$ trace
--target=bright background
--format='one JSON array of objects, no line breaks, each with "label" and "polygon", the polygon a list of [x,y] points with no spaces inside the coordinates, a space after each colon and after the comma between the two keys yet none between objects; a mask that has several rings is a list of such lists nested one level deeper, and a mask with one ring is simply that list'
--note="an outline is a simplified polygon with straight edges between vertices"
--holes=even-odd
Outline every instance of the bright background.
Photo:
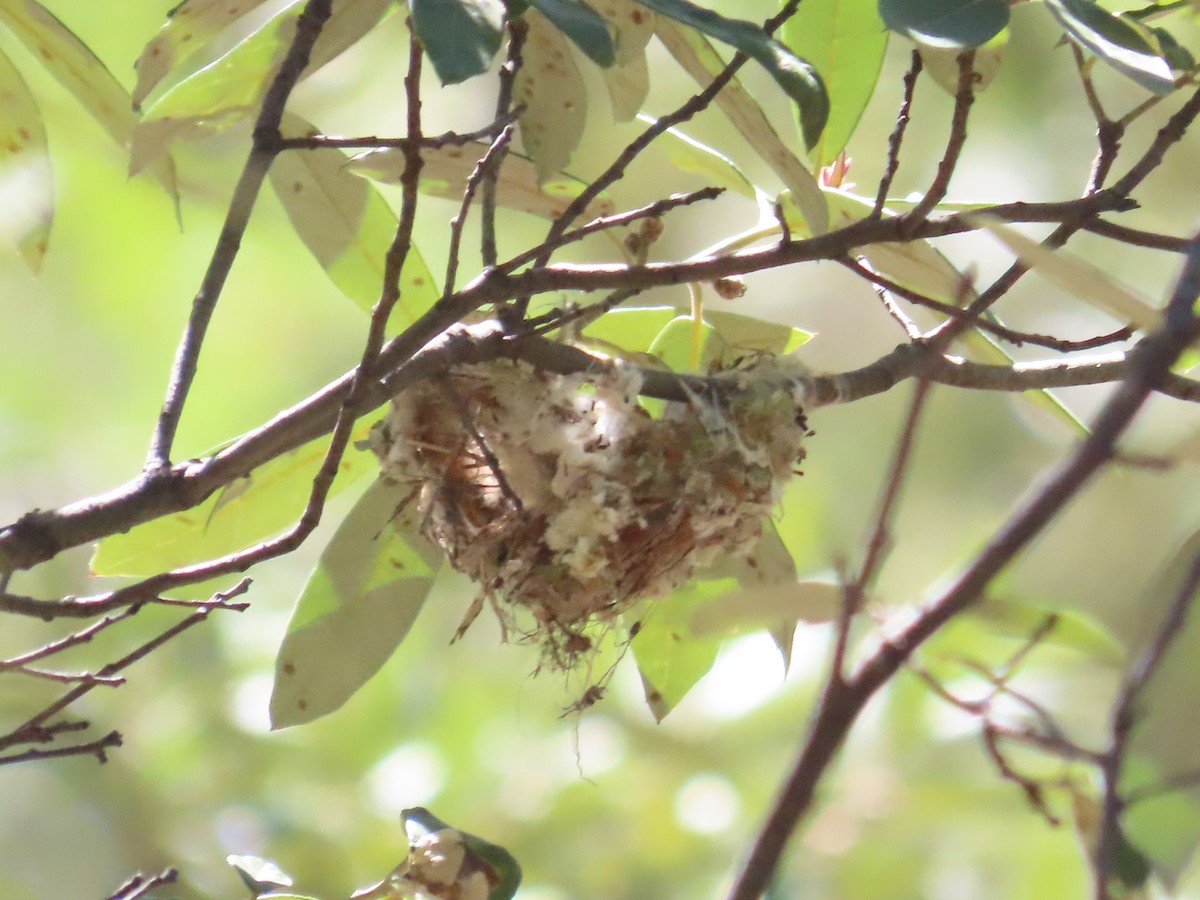
[{"label": "bright background", "polygon": [[[137,870],[182,869],[181,897],[240,897],[226,853],[268,855],[296,877],[298,887],[333,898],[383,876],[405,852],[397,813],[414,804],[509,848],[525,867],[523,900],[716,897],[727,884],[798,744],[827,653],[828,628],[801,627],[787,678],[765,635],[732,641],[709,676],[661,726],[652,723],[631,664],[621,665],[607,699],[580,718],[560,715],[588,683],[531,675],[537,651],[499,643],[497,626],[485,614],[459,644],[447,645],[474,589],[447,577],[399,653],[343,710],[312,725],[272,734],[265,723],[273,656],[327,527],[300,554],[256,569],[249,612],[216,617],[131,669],[120,691],[96,691],[74,711],[126,739],[107,765],[74,758],[0,770],[0,894],[8,898],[100,897]],[[126,180],[124,156],[7,34],[0,37],[42,101],[53,149],[59,207],[44,272],[34,279],[13,252],[0,251],[0,521],[95,494],[130,479],[140,467],[174,350],[248,144],[245,127],[177,152],[184,188],[182,232],[163,193],[145,177]],[[932,698],[905,672],[869,708],[822,793],[820,809],[790,848],[778,897],[1055,898],[1082,895],[1087,878],[1071,823],[1053,829],[1031,813],[1018,789],[1000,779],[981,751],[977,723]],[[179,439],[179,457],[197,453],[259,423],[354,365],[367,321],[328,282],[269,195],[263,197],[217,313]],[[1012,398],[936,390],[896,529],[897,546],[875,597],[879,612],[912,606],[965,563],[1038,474],[1069,445],[1066,433]],[[1147,612],[1137,599],[1160,561],[1195,527],[1200,485],[1187,467],[1165,473],[1115,469],[1101,478],[1004,580],[1003,591],[1051,608],[1091,610],[1119,636]],[[950,195],[959,200],[1064,199],[1081,189],[1093,151],[1092,127],[1070,59],[1038,6],[1016,8],[1011,50],[999,77],[977,103],[967,155]],[[859,558],[909,388],[813,415],[809,458],[779,522],[803,577],[830,577],[839,561]],[[873,360],[903,339],[869,290],[829,264],[752,277],[740,307],[820,333],[802,354],[815,369],[844,371]],[[397,133],[405,34],[398,16],[298,93],[295,107],[331,133]],[[1097,740],[1115,672],[1067,646],[1040,651],[1017,683]],[[173,3],[47,2],[131,86],[133,60]],[[1121,221],[1183,234],[1197,221],[1196,136],[1137,193],[1143,208]],[[1001,310],[1014,326],[1082,337],[1116,327],[1097,313],[1030,276]],[[852,145],[853,181],[873,195],[910,48],[894,38],[878,92]],[[951,99],[924,80],[894,194],[921,189],[940,156]],[[1083,236],[1070,246],[1152,298],[1163,296],[1177,262]],[[672,220],[661,255],[694,254],[732,228],[752,226],[756,211],[727,200]],[[490,84],[440,90],[427,91],[428,130],[478,127],[492,104]],[[13,590],[40,596],[93,592],[84,547],[13,581]],[[996,665],[1020,643],[970,619],[934,643],[925,660],[956,654]],[[1159,452],[1197,429],[1194,411],[1156,401],[1133,435],[1130,449]],[[612,125],[600,97],[577,170],[595,173],[635,130]],[[619,207],[701,184],[685,175],[642,165],[616,193]],[[152,609],[78,657],[79,666],[99,665],[171,621]],[[765,186],[772,179],[716,112],[688,130],[734,157]],[[18,723],[53,695],[45,685],[8,676],[0,700],[0,723]],[[426,202],[417,238],[435,273],[443,267],[449,203]],[[985,237],[945,242],[954,259],[992,275],[1008,262]],[[650,58],[658,85],[647,111],[665,112],[692,90],[662,55]],[[6,621],[0,651],[11,656],[52,635],[38,622]],[[1096,77],[1115,110],[1142,100],[1141,91],[1102,71]],[[746,78],[790,136],[789,112],[764,77]],[[537,222],[505,222],[510,251],[537,237]],[[1078,389],[1062,396],[1085,414],[1104,392]],[[735,14],[757,20],[774,11],[770,3],[740,2]],[[1162,118],[1152,118],[1126,141],[1142,147]]]}]

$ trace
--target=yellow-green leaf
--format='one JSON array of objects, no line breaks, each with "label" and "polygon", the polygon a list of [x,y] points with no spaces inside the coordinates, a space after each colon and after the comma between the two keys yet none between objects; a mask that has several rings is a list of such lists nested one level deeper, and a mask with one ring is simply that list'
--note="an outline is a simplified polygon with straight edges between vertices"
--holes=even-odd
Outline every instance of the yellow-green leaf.
[{"label": "yellow-green leaf", "polygon": [[656,720],[661,721],[683,698],[686,694],[713,666],[723,638],[695,636],[690,625],[697,608],[713,598],[730,592],[737,584],[732,578],[711,581],[693,582],[661,600],[649,602],[637,612],[627,615],[625,620],[641,622],[630,644],[642,679],[647,702]]},{"label": "yellow-green leaf", "polygon": [[300,597],[276,660],[275,679],[270,705],[271,726],[276,729],[309,722],[342,706],[387,660],[409,630],[425,600],[444,555],[413,529],[396,525],[395,518],[412,491],[378,480],[371,485],[346,516],[323,553]]},{"label": "yellow-green leaf", "polygon": [[[137,119],[133,112],[130,96],[96,55],[68,28],[36,0],[0,0],[0,21],[84,107],[118,145],[124,149],[130,148]],[[151,171],[173,200],[179,202],[173,161],[168,157],[158,161]]]},{"label": "yellow-green leaf", "polygon": [[167,20],[152,40],[146,45],[135,64],[137,80],[132,96],[135,107],[139,107],[153,89],[181,58],[180,51],[187,47],[193,51],[200,47],[230,24],[262,4],[263,0],[185,0],[168,12]]},{"label": "yellow-green leaf", "polygon": [[[824,195],[816,181],[806,167],[779,137],[760,107],[736,79],[717,95],[716,102],[724,114],[775,173],[791,193],[811,232],[817,236],[828,230],[828,212]],[[656,34],[679,64],[702,86],[707,86],[724,67],[724,62],[702,34],[660,16],[656,24]]]},{"label": "yellow-green leaf", "polygon": [[[328,437],[311,442],[263,465],[191,509],[159,518],[99,541],[90,565],[93,574],[145,576],[227,555],[246,548],[280,532],[296,522],[307,504],[314,478],[328,448]],[[373,454],[352,449],[345,454],[331,493],[338,492],[377,465]],[[364,439],[378,414],[356,427],[355,439]]]},{"label": "yellow-green leaf", "polygon": [[[386,256],[397,226],[397,217],[370,183],[346,171],[346,156],[334,148],[313,149],[281,153],[270,170],[271,183],[298,235],[338,288],[362,308],[370,310],[381,294]],[[388,326],[395,333],[413,322],[436,302],[439,290],[415,244],[410,250],[401,275],[400,297]],[[315,129],[297,116],[286,114],[283,131],[290,135],[315,133]]]}]

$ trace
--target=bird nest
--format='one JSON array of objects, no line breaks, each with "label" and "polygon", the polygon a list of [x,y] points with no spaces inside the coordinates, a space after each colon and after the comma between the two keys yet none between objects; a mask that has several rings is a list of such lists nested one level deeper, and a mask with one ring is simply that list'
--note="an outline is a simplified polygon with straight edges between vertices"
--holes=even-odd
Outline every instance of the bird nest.
[{"label": "bird nest", "polygon": [[746,554],[759,538],[763,523],[800,460],[807,429],[798,394],[779,360],[767,359],[713,377],[719,388],[685,402],[669,402],[654,416],[639,401],[640,377],[631,367],[618,365],[606,376],[591,381],[544,372],[508,360],[463,366],[402,391],[369,441],[388,479],[415,487],[420,531],[443,549],[452,565],[482,586],[480,601],[491,600],[505,628],[515,628],[540,642],[549,661],[566,669],[591,646],[587,626],[608,621],[642,598],[664,596],[719,558]]}]

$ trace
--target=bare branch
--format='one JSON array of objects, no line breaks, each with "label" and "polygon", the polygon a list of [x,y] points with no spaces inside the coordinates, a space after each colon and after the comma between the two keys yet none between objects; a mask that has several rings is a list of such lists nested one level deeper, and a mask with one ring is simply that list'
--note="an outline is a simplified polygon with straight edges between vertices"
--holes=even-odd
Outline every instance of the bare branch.
[{"label": "bare branch", "polygon": [[795,828],[812,803],[816,786],[842,745],[849,730],[866,703],[923,642],[982,595],[991,580],[1005,568],[1114,455],[1116,442],[1153,391],[1164,381],[1172,365],[1200,331],[1190,308],[1200,292],[1200,236],[1194,238],[1187,262],[1172,297],[1162,328],[1142,341],[1132,356],[1127,376],[1101,410],[1086,441],[1027,499],[1023,501],[970,565],[940,595],[871,656],[843,683],[830,680],[814,712],[810,728],[792,771],[784,783],[729,896],[731,900],[755,900],[763,893]]},{"label": "bare branch", "polygon": [[279,130],[286,102],[309,62],[310,53],[331,13],[332,0],[308,0],[297,21],[296,34],[264,98],[254,130],[254,143],[234,192],[223,227],[199,290],[193,301],[191,315],[176,353],[163,406],[152,439],[146,465],[148,470],[162,470],[169,466],[172,447],[185,402],[196,372],[201,347],[226,279],[237,254],[259,191],[270,167],[279,150]]}]

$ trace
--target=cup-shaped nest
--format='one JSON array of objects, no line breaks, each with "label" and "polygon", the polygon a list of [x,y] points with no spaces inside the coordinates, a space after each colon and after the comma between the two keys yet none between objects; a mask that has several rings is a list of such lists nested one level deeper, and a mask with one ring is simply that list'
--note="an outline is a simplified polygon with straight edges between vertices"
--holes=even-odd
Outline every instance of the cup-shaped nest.
[{"label": "cup-shaped nest", "polygon": [[[402,391],[370,440],[386,478],[419,487],[418,521],[424,534],[444,550],[453,567],[475,579],[504,619],[541,640],[550,660],[565,666],[590,643],[582,636],[587,625],[613,617],[640,599],[665,595],[720,557],[743,555],[753,546],[786,481],[802,458],[806,425],[795,394],[773,360],[713,377],[731,381],[705,398],[669,403],[654,417],[638,402],[639,376],[627,365],[594,382],[542,372],[508,360],[465,366]],[[514,615],[524,609],[533,621]]]}]

